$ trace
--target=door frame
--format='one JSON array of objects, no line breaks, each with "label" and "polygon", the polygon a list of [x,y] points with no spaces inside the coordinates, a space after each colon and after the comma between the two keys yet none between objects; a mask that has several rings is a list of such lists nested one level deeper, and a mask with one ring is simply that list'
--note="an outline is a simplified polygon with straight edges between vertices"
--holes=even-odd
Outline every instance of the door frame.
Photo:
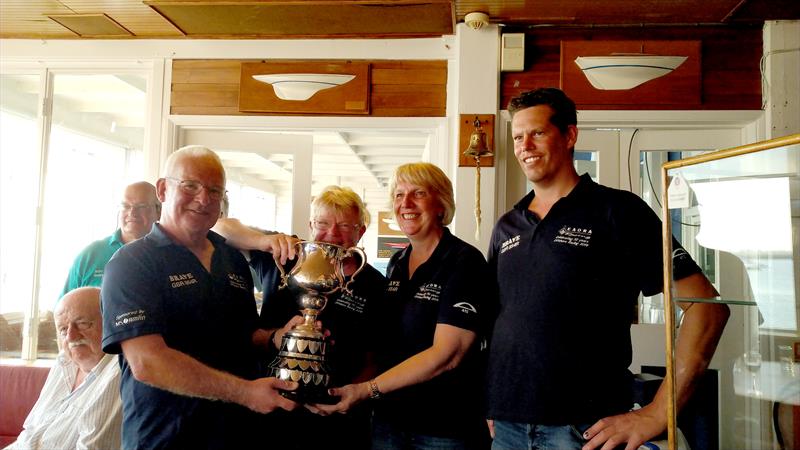
[{"label": "door frame", "polygon": [[181,146],[191,144],[203,145],[213,149],[240,150],[264,155],[271,154],[292,154],[292,173],[290,215],[290,230],[294,233],[300,234],[307,229],[310,218],[309,208],[300,206],[311,199],[311,182],[305,184],[305,180],[311,180],[313,149],[313,137],[305,135],[299,135],[241,132],[237,129],[181,127],[178,141]]}]

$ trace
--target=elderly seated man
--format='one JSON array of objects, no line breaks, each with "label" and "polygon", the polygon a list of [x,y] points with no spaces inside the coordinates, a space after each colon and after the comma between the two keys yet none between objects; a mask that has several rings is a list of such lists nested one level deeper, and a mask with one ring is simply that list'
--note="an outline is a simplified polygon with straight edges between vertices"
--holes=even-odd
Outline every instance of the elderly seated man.
[{"label": "elderly seated man", "polygon": [[68,292],[60,301],[55,312],[55,319],[61,351],[55,364],[50,371],[39,398],[24,423],[23,430],[16,441],[6,449],[106,449],[121,448],[121,427],[120,370],[114,356],[106,354],[101,350],[102,320],[100,309],[100,289],[95,287],[83,287]]}]

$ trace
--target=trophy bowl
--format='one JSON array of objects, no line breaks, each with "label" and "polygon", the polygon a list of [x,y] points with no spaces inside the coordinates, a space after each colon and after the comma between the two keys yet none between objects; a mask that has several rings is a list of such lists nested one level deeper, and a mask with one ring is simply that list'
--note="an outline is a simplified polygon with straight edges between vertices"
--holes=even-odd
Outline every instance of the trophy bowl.
[{"label": "trophy bowl", "polygon": [[[281,284],[279,289],[286,288],[295,297],[304,320],[302,324],[297,325],[283,335],[278,354],[269,365],[269,374],[280,379],[298,382],[300,386],[294,391],[286,391],[282,393],[285,397],[301,403],[336,403],[338,400],[327,393],[331,378],[326,353],[327,342],[324,333],[317,326],[317,317],[327,305],[327,296],[342,290],[351,294],[349,286],[366,264],[366,254],[358,247],[345,248],[338,245],[315,241],[301,241],[296,244],[298,258],[293,268],[287,273],[279,263],[278,268],[281,274]],[[355,270],[349,281],[345,284],[344,260],[356,254],[361,258],[360,266]]]}]

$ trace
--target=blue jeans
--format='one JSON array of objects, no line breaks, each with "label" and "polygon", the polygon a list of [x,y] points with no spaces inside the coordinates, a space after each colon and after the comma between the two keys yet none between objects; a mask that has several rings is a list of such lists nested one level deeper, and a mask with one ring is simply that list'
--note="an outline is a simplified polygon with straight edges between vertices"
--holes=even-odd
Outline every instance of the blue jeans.
[{"label": "blue jeans", "polygon": [[492,443],[491,450],[579,450],[585,443],[570,426],[549,426],[494,420],[495,437]]},{"label": "blue jeans", "polygon": [[372,450],[468,450],[467,443],[460,439],[418,434],[405,431],[385,422],[377,420],[373,420],[372,433]]}]

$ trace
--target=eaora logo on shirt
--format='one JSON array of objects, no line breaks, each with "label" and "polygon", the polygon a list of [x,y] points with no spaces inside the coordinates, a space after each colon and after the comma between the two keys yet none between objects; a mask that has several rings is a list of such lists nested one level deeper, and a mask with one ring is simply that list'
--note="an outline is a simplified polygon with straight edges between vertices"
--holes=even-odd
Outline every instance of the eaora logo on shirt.
[{"label": "eaora logo on shirt", "polygon": [[469,313],[477,313],[477,311],[475,307],[469,303],[467,302],[460,302],[453,305],[454,308],[458,308],[462,310],[462,312]]}]

